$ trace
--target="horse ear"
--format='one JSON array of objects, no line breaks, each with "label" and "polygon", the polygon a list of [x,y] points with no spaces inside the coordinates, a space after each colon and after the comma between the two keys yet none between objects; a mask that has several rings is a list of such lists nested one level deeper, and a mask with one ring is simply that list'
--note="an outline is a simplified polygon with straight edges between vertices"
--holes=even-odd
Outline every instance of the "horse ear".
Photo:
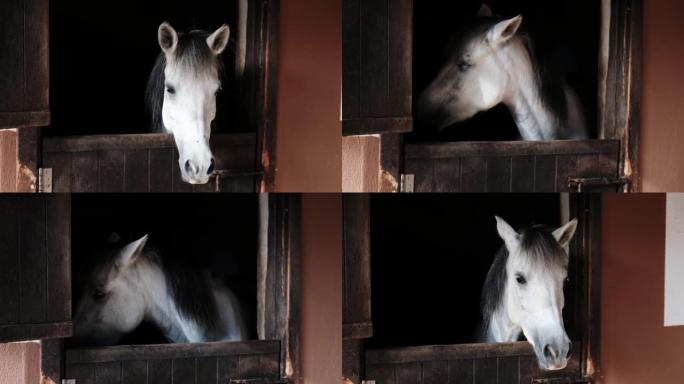
[{"label": "horse ear", "polygon": [[121,269],[125,268],[133,264],[141,253],[144,248],[148,238],[147,234],[139,239],[125,246],[120,253],[118,259],[116,263],[118,268]]},{"label": "horse ear", "polygon": [[520,241],[520,237],[518,233],[503,219],[501,217],[495,216],[497,223],[497,230],[499,235],[502,239],[506,245],[506,246],[509,251],[518,246]]},{"label": "horse ear", "polygon": [[163,22],[158,29],[158,42],[161,48],[167,55],[171,55],[175,52],[178,42],[178,35],[174,28],[167,22]]},{"label": "horse ear", "polygon": [[553,235],[556,239],[562,248],[568,247],[567,246],[574,235],[577,227],[578,222],[576,218],[571,221],[565,225],[557,229],[553,233]]},{"label": "horse ear", "polygon": [[523,19],[521,15],[516,16],[516,17],[502,21],[493,26],[487,33],[487,38],[488,42],[492,45],[499,45],[504,43],[510,39],[515,35],[519,28],[521,24]]},{"label": "horse ear", "polygon": [[492,17],[493,15],[493,13],[491,9],[487,4],[483,3],[482,3],[478,11],[478,17]]},{"label": "horse ear", "polygon": [[226,47],[229,41],[230,33],[230,29],[228,25],[224,24],[207,38],[207,43],[209,47],[216,56],[222,53]]}]

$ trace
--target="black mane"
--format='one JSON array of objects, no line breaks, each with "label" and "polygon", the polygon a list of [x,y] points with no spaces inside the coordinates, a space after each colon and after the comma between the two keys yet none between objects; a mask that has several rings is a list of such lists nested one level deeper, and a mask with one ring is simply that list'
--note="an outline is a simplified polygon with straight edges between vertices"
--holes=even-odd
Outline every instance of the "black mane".
[{"label": "black mane", "polygon": [[[177,63],[186,68],[191,68],[198,74],[208,71],[217,71],[220,80],[222,79],[224,70],[222,60],[210,50],[206,40],[211,34],[203,30],[194,30],[187,33],[178,33],[178,44],[174,56]],[[147,83],[146,92],[146,103],[152,119],[152,128],[154,132],[161,132],[164,128],[162,118],[162,110],[165,88],[165,83],[164,72],[166,65],[166,58],[163,51],[158,56]]]}]

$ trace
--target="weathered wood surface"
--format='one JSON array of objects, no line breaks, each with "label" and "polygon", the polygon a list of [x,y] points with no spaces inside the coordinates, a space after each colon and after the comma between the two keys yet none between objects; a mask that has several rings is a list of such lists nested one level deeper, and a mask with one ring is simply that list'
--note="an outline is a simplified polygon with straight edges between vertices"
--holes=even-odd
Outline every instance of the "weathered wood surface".
[{"label": "weathered wood surface", "polygon": [[554,372],[544,372],[539,368],[531,346],[526,342],[504,344],[473,344],[415,347],[398,348],[366,351],[366,380],[375,380],[377,384],[447,384],[502,383],[529,384],[533,379],[557,377],[581,377],[580,358],[581,348],[574,344],[571,360],[565,370]]},{"label": "weathered wood surface", "polygon": [[[527,142],[522,141],[508,142],[462,142],[427,144],[410,144],[405,146],[405,173],[415,175],[415,192],[561,192],[570,191],[569,178],[592,178],[596,177],[617,178],[620,147],[620,142],[616,140],[587,140],[581,141]],[[615,191],[617,186],[600,187],[599,191]]]},{"label": "weathered wood surface", "polygon": [[277,379],[279,375],[280,341],[249,341],[247,342],[126,346],[88,349],[69,349],[66,353],[66,378],[77,380],[77,383],[111,384],[148,383],[160,384],[169,383],[223,384],[235,379]]},{"label": "weathered wood surface", "polygon": [[370,212],[370,199],[368,195],[358,194],[348,194],[343,196],[343,273],[344,279],[343,302],[343,335],[345,339],[358,339],[372,337],[371,299]]},{"label": "weathered wood surface", "polygon": [[70,220],[71,212],[69,195],[1,195],[0,200],[0,211],[2,215],[0,222],[0,310],[0,342],[31,340],[69,336],[71,332],[71,311]]},{"label": "weathered wood surface", "polygon": [[[53,192],[211,192],[216,190],[215,180],[204,186],[194,186],[181,181],[178,154],[172,135],[164,134],[143,134],[141,135],[106,135],[60,138],[46,138],[43,143],[43,168],[53,168]],[[211,137],[211,146],[216,162],[216,169],[235,171],[237,175],[220,179],[219,191],[224,192],[251,192],[255,190],[259,177],[255,172],[256,163],[255,134],[224,134]]]},{"label": "weathered wood surface", "polygon": [[43,126],[49,125],[50,119],[48,94],[49,78],[49,0],[3,0],[0,4],[0,14],[2,18],[0,25],[0,129]]},{"label": "weathered wood surface", "polygon": [[404,132],[412,130],[412,80],[413,0],[343,0],[343,135],[352,135],[389,132]]}]

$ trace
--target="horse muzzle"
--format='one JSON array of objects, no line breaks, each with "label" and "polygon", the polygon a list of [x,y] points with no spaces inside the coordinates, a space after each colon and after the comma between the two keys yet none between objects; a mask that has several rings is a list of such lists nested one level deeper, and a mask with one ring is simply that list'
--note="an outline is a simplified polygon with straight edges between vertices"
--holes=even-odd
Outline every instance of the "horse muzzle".
[{"label": "horse muzzle", "polygon": [[571,343],[568,341],[555,341],[551,340],[549,341],[535,344],[535,353],[537,356],[539,365],[541,369],[549,371],[561,370],[566,368],[571,355]]}]

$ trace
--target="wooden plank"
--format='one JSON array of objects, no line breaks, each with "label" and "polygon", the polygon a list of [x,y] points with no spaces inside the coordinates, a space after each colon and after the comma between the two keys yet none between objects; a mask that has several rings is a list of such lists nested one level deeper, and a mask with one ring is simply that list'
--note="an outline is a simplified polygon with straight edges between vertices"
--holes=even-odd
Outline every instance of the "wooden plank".
[{"label": "wooden plank", "polygon": [[413,94],[412,87],[413,41],[413,0],[390,0],[388,6],[388,58],[388,88],[389,102],[387,106],[392,116],[412,116],[412,98]]},{"label": "wooden plank", "polygon": [[549,155],[547,156],[535,156],[535,181],[534,192],[555,192],[556,186],[556,156]]},{"label": "wooden plank", "polygon": [[4,129],[13,128],[36,127],[44,127],[50,125],[50,111],[31,111],[29,112],[0,112],[0,128]]},{"label": "wooden plank", "polygon": [[475,383],[474,379],[474,361],[471,359],[456,359],[458,360],[449,361],[449,384],[471,383]]},{"label": "wooden plank", "polygon": [[172,190],[172,178],[174,174],[174,168],[179,166],[174,161],[174,149],[170,148],[162,148],[158,149],[149,149],[149,192],[167,192]]},{"label": "wooden plank", "polygon": [[396,384],[421,384],[421,373],[422,365],[419,363],[411,363],[407,364],[401,364],[397,366],[395,370],[396,380]]},{"label": "wooden plank", "polygon": [[445,361],[434,361],[432,362],[424,362],[422,365],[422,384],[449,384],[449,362]]},{"label": "wooden plank", "polygon": [[[76,136],[66,137],[45,138],[43,141],[43,150],[45,153],[54,152],[82,152],[99,151],[122,150],[141,150],[165,148],[175,148],[175,143],[173,135],[160,133],[154,134],[135,134],[101,135]],[[241,133],[237,134],[219,134],[211,136],[211,142],[212,146],[222,147],[241,146],[246,145],[250,146],[254,145],[256,139],[254,133]]]},{"label": "wooden plank", "polygon": [[124,173],[125,169],[124,156],[124,151],[120,150],[104,150],[98,152],[98,192],[115,193],[124,191]]},{"label": "wooden plank", "polygon": [[342,130],[343,136],[368,135],[376,134],[397,133],[404,133],[413,131],[413,118],[409,117],[372,117],[368,118],[348,119],[342,121]]},{"label": "wooden plank", "polygon": [[3,131],[0,131],[0,192],[5,193],[12,193],[17,192],[17,176],[18,149],[17,145],[18,141],[18,132],[11,130],[7,130]]},{"label": "wooden plank", "polygon": [[570,190],[568,181],[570,177],[576,177],[577,173],[577,155],[561,155],[557,157],[556,164],[556,183],[555,192],[567,192]]},{"label": "wooden plank", "polygon": [[223,356],[218,358],[218,374],[220,383],[228,383],[232,379],[239,378],[239,356]]},{"label": "wooden plank", "polygon": [[511,192],[515,193],[524,192],[531,192],[535,190],[535,160],[534,156],[512,156],[511,175]]},{"label": "wooden plank", "polygon": [[504,357],[498,359],[498,384],[519,384],[519,357]]},{"label": "wooden plank", "polygon": [[93,151],[94,152],[81,152],[72,154],[71,171],[71,187],[69,191],[78,193],[91,192],[97,192],[98,170],[98,153]]},{"label": "wooden plank", "polygon": [[49,109],[49,27],[49,11],[48,0],[24,0],[24,22],[25,34],[23,43],[25,76],[24,107],[25,111],[45,111]]},{"label": "wooden plank", "polygon": [[58,193],[65,193],[71,191],[71,184],[72,154],[68,153],[60,153],[55,152],[51,153],[45,153],[43,156],[43,168],[52,168],[52,174],[53,192]]},{"label": "wooden plank", "polygon": [[14,325],[0,325],[0,343],[22,341],[26,341],[39,340],[51,338],[64,338],[72,336],[72,322],[62,322],[60,323],[24,324]]},{"label": "wooden plank", "polygon": [[122,362],[112,362],[110,363],[100,363],[95,365],[95,380],[96,384],[123,384],[122,379]]},{"label": "wooden plank", "polygon": [[47,304],[46,269],[47,261],[45,244],[46,234],[45,200],[31,195],[23,195],[19,201],[19,244],[20,268],[19,272],[21,277],[20,284],[20,313],[19,322],[25,324],[36,324],[46,322]]},{"label": "wooden plank", "polygon": [[150,192],[150,173],[154,171],[155,172],[166,173],[166,164],[161,165],[160,168],[152,168],[150,161],[150,151],[146,150],[127,150],[124,154],[124,191],[133,193],[140,192]]},{"label": "wooden plank", "polygon": [[241,378],[250,378],[259,376],[260,370],[260,355],[243,355],[239,357],[238,364],[238,368],[239,374]]},{"label": "wooden plank", "polygon": [[265,354],[260,356],[260,372],[261,376],[265,377],[274,378],[274,379],[279,377],[280,369],[280,358],[279,354]]},{"label": "wooden plank", "polygon": [[17,201],[18,197],[11,195],[5,194],[0,196],[0,212],[2,212],[3,218],[0,222],[0,267],[0,297],[2,300],[2,309],[0,312],[0,326],[19,323],[19,316],[20,300],[19,295],[20,271],[20,255],[17,241],[19,232],[17,217],[18,211]]},{"label": "wooden plank", "polygon": [[361,37],[360,14],[361,0],[344,0],[342,3],[342,13],[343,21],[342,38],[343,42],[342,49],[342,73],[343,77],[342,84],[342,96],[343,100],[342,105],[343,120],[359,117],[360,105],[360,49]]},{"label": "wooden plank", "polygon": [[94,365],[90,364],[67,364],[66,367],[66,377],[72,379],[76,380],[77,384],[96,384],[95,369]]},{"label": "wooden plank", "polygon": [[395,365],[389,365],[391,364],[383,365],[377,365],[373,364],[366,367],[366,380],[375,380],[379,384],[397,384],[395,372]]},{"label": "wooden plank", "polygon": [[474,383],[483,384],[497,384],[497,358],[486,358],[482,359],[474,359]]},{"label": "wooden plank", "polygon": [[[343,251],[344,300],[342,325],[370,323],[372,333],[371,312],[370,239],[370,196],[359,194],[343,195],[343,236],[344,240]],[[346,339],[353,335],[344,335]]]},{"label": "wooden plank", "polygon": [[211,384],[218,384],[218,357],[204,357],[202,358],[198,358],[196,362],[196,368],[197,372],[196,375],[198,384],[202,384],[206,383]]},{"label": "wooden plank", "polygon": [[[122,362],[121,383],[124,384],[148,384],[148,362],[145,360],[139,360],[137,361],[126,361]],[[153,382],[156,383],[157,382],[155,377],[153,377]]]},{"label": "wooden plank", "polygon": [[392,115],[388,113],[389,86],[388,81],[388,64],[389,60],[388,53],[388,12],[390,0],[366,0],[361,3],[360,17],[361,33],[361,45],[360,54],[361,58],[360,81],[360,115],[366,117],[387,117]]},{"label": "wooden plank", "polygon": [[172,382],[175,383],[193,384],[196,383],[195,371],[196,369],[196,359],[192,358],[187,358],[183,359],[172,359]]},{"label": "wooden plank", "polygon": [[572,140],[570,141],[520,141],[498,142],[455,142],[406,145],[406,158],[438,158],[484,156],[526,156],[559,155],[598,154],[606,153],[615,154],[619,153],[619,140]]},{"label": "wooden plank", "polygon": [[343,339],[342,364],[343,383],[361,384],[362,374],[364,372],[363,343],[362,339]]},{"label": "wooden plank", "polygon": [[[26,31],[24,27],[23,0],[5,0],[0,3],[0,13],[3,21],[0,25],[0,67],[1,70],[0,75],[0,111],[4,112],[17,111],[24,111],[24,105],[25,77],[24,68],[24,49],[23,44]],[[11,126],[3,126],[3,128],[15,128]]]},{"label": "wooden plank", "polygon": [[409,162],[406,163],[406,174],[410,174],[414,175],[414,192],[418,193],[435,191],[435,177],[434,160],[430,159],[422,159]]},{"label": "wooden plank", "polygon": [[486,187],[487,177],[486,173],[487,167],[487,159],[483,157],[468,157],[462,158],[461,165],[461,192],[486,192]]},{"label": "wooden plank", "polygon": [[181,344],[139,345],[92,348],[76,348],[67,350],[66,361],[72,363],[94,363],[133,360],[158,359],[189,358],[195,358],[217,356],[230,356],[280,353],[280,341],[254,341]]},{"label": "wooden plank", "polygon": [[514,343],[480,344],[465,344],[443,345],[409,347],[366,350],[366,360],[368,364],[399,364],[403,363],[467,359],[490,358],[511,356],[532,355],[534,354],[532,347],[528,342],[518,342]]},{"label": "wooden plank", "polygon": [[487,159],[487,172],[486,170],[487,179],[486,186],[487,184],[486,192],[510,192],[512,188],[511,185],[511,174],[512,162],[511,157],[492,157]]},{"label": "wooden plank", "polygon": [[172,363],[170,359],[152,359],[148,361],[148,377],[154,380],[148,380],[148,384],[173,384],[172,373]]},{"label": "wooden plank", "polygon": [[439,159],[434,161],[435,188],[434,192],[441,193],[447,193],[460,192],[461,188],[461,158],[453,158],[451,159]]},{"label": "wooden plank", "polygon": [[71,321],[71,199],[70,195],[52,195],[46,198],[46,224],[47,232],[46,236],[47,274],[47,320],[53,322]]}]

